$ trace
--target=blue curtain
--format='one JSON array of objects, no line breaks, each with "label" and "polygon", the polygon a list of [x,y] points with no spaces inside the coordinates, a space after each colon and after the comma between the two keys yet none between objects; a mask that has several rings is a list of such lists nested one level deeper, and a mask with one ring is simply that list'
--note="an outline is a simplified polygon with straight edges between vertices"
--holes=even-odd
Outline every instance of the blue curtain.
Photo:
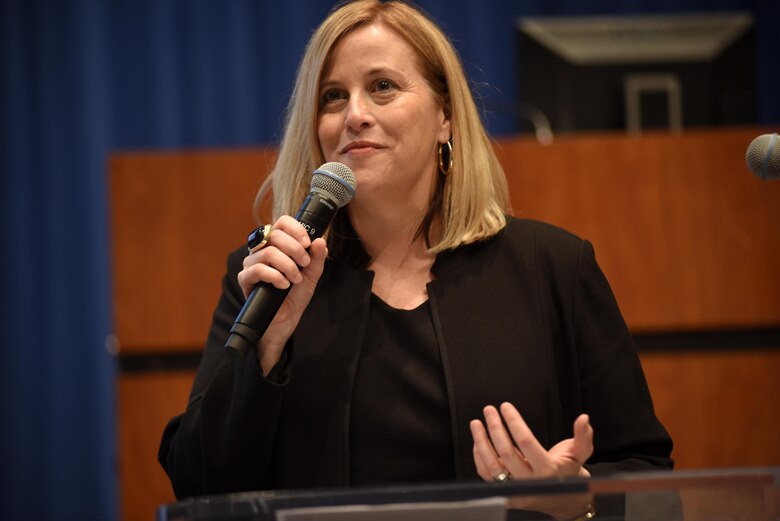
[{"label": "blue curtain", "polygon": [[[262,145],[277,141],[293,76],[307,38],[332,5],[330,1],[267,2],[256,0],[114,0],[0,0],[0,117],[2,124],[0,151],[2,234],[2,361],[0,374],[0,519],[116,519],[118,515],[115,391],[117,364],[105,347],[112,328],[106,159],[115,150]],[[780,4],[772,0],[629,0],[610,2],[571,0],[497,1],[433,0],[420,2],[454,39],[483,104],[487,126],[495,135],[515,132],[515,118],[506,110],[516,90],[515,17],[530,15],[700,11],[747,9],[758,19],[758,57],[759,119],[765,123],[780,123],[780,79],[773,55],[780,46]]]}]

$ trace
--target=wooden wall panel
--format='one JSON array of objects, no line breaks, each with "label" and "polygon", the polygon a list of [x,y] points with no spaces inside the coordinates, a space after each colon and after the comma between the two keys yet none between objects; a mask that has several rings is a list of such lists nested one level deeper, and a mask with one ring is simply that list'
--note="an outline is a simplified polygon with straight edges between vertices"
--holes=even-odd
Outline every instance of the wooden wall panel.
[{"label": "wooden wall panel", "polygon": [[657,133],[634,137],[617,134],[563,136],[547,147],[524,139],[501,141],[497,149],[508,176],[515,215],[535,218],[557,224],[593,242],[599,263],[611,284],[628,324],[635,331],[754,327],[780,324],[780,182],[764,182],[749,173],[743,157],[750,141],[763,131],[755,129],[697,131],[680,134]]},{"label": "wooden wall panel", "polygon": [[777,401],[780,394],[780,349],[754,349],[746,348],[735,351],[698,349],[694,351],[641,353],[641,360],[654,402],[656,413],[672,436],[675,445],[673,453],[677,468],[686,469],[774,465],[780,465],[780,418]]},{"label": "wooden wall panel", "polygon": [[[611,283],[629,325],[636,331],[767,326],[780,324],[780,232],[780,182],[760,182],[744,167],[744,151],[756,129],[713,131],[678,135],[660,134],[638,138],[612,134],[562,138],[547,147],[525,139],[502,140],[497,147],[508,176],[515,213],[557,224],[592,241],[600,264]],[[217,297],[226,253],[242,243],[255,223],[250,209],[254,194],[274,155],[271,151],[116,155],[111,161],[112,217],[117,337],[124,349],[140,353],[160,347],[189,349],[201,344]]]},{"label": "wooden wall panel", "polygon": [[213,310],[221,290],[220,283],[228,253],[246,242],[246,236],[257,225],[251,209],[259,186],[272,165],[275,152],[271,150],[171,153],[135,153],[114,155],[110,161],[110,178],[114,279],[115,327],[122,353],[136,353],[192,349],[204,343]]},{"label": "wooden wall panel", "polygon": [[158,373],[126,374],[119,378],[117,393],[118,401],[120,473],[120,500],[123,519],[127,521],[154,521],[156,509],[159,505],[176,501],[166,474],[157,461],[157,452],[164,427],[172,417],[184,411],[194,376],[194,370]]},{"label": "wooden wall panel", "polygon": [[[629,325],[634,331],[661,332],[780,326],[780,234],[780,182],[761,182],[747,172],[743,158],[747,144],[764,129],[737,129],[628,137],[616,134],[563,136],[547,147],[523,138],[498,141],[498,153],[507,171],[515,214],[552,222],[593,241],[599,262],[611,283]],[[120,357],[189,353],[202,347],[220,289],[226,254],[243,243],[255,221],[250,209],[257,189],[274,158],[273,150],[230,150],[226,151],[118,154],[110,159],[111,204],[116,334],[121,346]],[[771,402],[779,395],[780,355],[777,350],[705,350],[641,354],[658,413],[676,440],[674,456],[680,468],[780,464],[777,415]],[[124,519],[151,519],[156,506],[174,500],[167,478],[155,459],[164,423],[184,409],[194,372],[122,373],[118,382],[121,492]]]},{"label": "wooden wall panel", "polygon": [[[777,413],[776,400],[780,393],[780,350],[745,349],[737,352],[729,351],[660,352],[642,353],[641,358],[658,416],[669,431],[675,443],[673,457],[678,469],[720,468],[746,466],[780,465],[780,417]],[[119,382],[119,415],[121,496],[124,519],[140,520],[151,519],[156,506],[175,501],[168,479],[155,458],[162,431],[170,418],[184,410],[194,372],[183,372],[122,375]]]}]

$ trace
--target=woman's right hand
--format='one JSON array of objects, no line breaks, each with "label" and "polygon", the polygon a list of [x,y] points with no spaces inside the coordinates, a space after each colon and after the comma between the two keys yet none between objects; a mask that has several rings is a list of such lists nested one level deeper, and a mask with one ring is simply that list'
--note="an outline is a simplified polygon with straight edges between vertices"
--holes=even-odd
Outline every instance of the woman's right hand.
[{"label": "woman's right hand", "polygon": [[280,289],[287,289],[292,283],[292,288],[272,321],[259,342],[257,348],[258,360],[265,376],[280,359],[284,347],[297,325],[313,294],[317,283],[322,273],[327,252],[326,242],[321,238],[311,241],[307,232],[299,222],[290,216],[281,216],[275,223],[264,247],[245,258],[243,262],[243,269],[238,275],[238,282],[246,299],[257,284],[263,282],[269,283]]}]

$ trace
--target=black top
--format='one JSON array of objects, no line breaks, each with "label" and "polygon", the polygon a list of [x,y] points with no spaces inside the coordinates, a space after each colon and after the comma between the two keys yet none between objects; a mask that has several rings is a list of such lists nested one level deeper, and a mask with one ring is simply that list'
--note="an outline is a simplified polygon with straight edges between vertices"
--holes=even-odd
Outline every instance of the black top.
[{"label": "black top", "polygon": [[[572,423],[580,413],[589,413],[595,433],[593,454],[585,466],[594,476],[629,470],[671,468],[671,440],[656,417],[635,347],[607,282],[597,263],[590,243],[555,227],[538,222],[510,218],[506,228],[490,239],[440,253],[431,270],[435,278],[428,285],[428,301],[445,380],[456,480],[477,480],[469,420],[482,417],[483,406],[513,402],[542,446],[549,448],[572,435]],[[246,253],[245,245],[230,255],[222,292],[186,411],[171,420],[164,433],[158,457],[171,479],[177,497],[249,490],[347,486],[352,482],[350,460],[351,420],[357,363],[368,329],[373,273],[366,268],[368,258],[357,239],[329,245],[330,256],[313,296],[285,350],[276,381],[262,377],[255,348],[243,353],[224,347],[231,327],[245,300],[236,279]],[[391,406],[395,397],[387,396],[376,406],[381,409]]]},{"label": "black top", "polygon": [[350,458],[352,485],[371,485],[397,482],[434,481],[455,478],[450,414],[439,347],[437,343],[428,301],[412,310],[394,309],[372,293],[365,339],[358,360],[353,390],[351,421]]}]

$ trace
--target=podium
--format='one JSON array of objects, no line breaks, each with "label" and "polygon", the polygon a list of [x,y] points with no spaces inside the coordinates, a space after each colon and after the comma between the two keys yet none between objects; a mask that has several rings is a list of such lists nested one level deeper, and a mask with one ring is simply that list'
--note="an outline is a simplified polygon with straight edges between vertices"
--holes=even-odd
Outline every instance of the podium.
[{"label": "podium", "polygon": [[655,471],[615,474],[608,477],[510,481],[503,483],[435,483],[378,487],[341,488],[292,491],[263,491],[191,498],[158,507],[157,521],[382,521],[400,519],[407,521],[425,520],[476,521],[578,519],[590,510],[598,520],[655,521],[686,520],[707,521],[723,520],[780,521],[780,467],[761,467],[694,471]]}]

